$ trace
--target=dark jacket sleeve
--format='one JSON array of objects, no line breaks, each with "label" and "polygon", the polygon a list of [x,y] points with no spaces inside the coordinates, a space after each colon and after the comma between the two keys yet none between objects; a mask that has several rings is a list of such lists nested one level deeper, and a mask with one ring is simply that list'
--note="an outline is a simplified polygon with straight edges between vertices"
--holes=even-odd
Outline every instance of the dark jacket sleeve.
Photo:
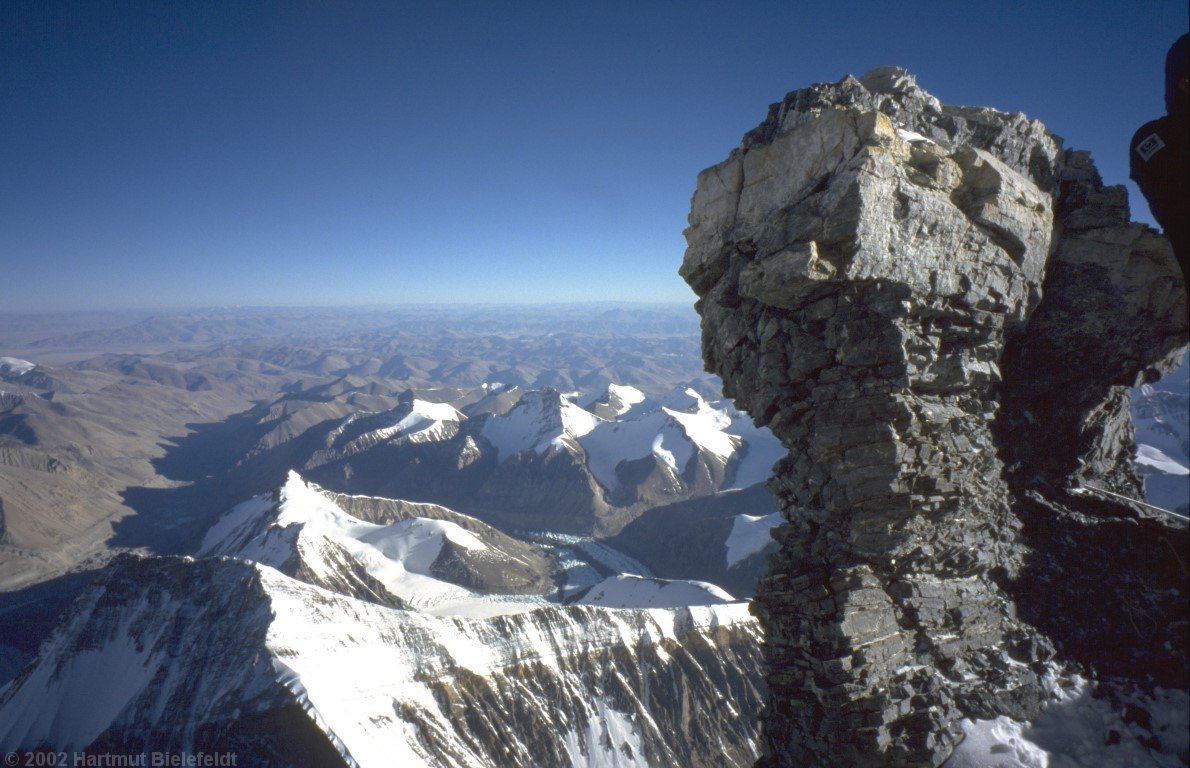
[{"label": "dark jacket sleeve", "polygon": [[1187,181],[1187,153],[1190,148],[1190,138],[1186,134],[1185,121],[1177,121],[1167,117],[1144,124],[1134,135],[1129,148],[1130,176],[1137,184],[1148,202],[1153,215],[1169,237],[1184,271],[1190,254],[1186,250],[1190,245],[1187,241],[1190,206]]}]

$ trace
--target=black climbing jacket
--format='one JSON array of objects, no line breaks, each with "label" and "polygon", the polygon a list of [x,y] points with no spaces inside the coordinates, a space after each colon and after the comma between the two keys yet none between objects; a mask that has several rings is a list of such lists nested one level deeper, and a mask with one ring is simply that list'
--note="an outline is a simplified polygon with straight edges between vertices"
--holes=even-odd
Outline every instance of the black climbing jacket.
[{"label": "black climbing jacket", "polygon": [[1168,115],[1145,124],[1135,133],[1130,146],[1130,176],[1137,183],[1149,204],[1150,210],[1169,238],[1179,261],[1184,277],[1189,273],[1188,264],[1190,257],[1190,199],[1188,195],[1188,174],[1190,170],[1190,126],[1184,114],[1180,118]]},{"label": "black climbing jacket", "polygon": [[1190,35],[1184,35],[1172,46],[1166,60],[1166,116],[1149,122],[1136,131],[1130,144],[1130,177],[1137,183],[1148,202],[1151,211],[1171,242],[1185,278],[1190,274],[1190,195],[1188,191],[1190,168],[1190,96],[1177,85],[1186,76],[1190,57]]}]

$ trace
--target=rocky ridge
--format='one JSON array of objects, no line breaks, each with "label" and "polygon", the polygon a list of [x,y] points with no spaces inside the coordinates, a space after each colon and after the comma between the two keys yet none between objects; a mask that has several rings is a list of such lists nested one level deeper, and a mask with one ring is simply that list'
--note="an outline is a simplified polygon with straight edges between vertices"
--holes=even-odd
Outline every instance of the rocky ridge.
[{"label": "rocky ridge", "polygon": [[48,747],[97,761],[105,754],[145,754],[154,751],[233,751],[243,766],[578,766],[746,766],[757,757],[755,721],[740,714],[760,702],[759,652],[754,623],[743,604],[635,611],[554,606],[481,618],[441,617],[379,605],[295,580],[267,566],[235,558],[198,559],[120,555],[81,596],[42,650],[42,658],[0,691],[0,746],[14,753]]},{"label": "rocky ridge", "polygon": [[[1056,663],[1079,663],[1102,674],[1185,687],[1186,634],[1178,629],[1185,578],[1184,538],[1134,504],[1077,497],[1066,489],[1089,484],[1140,499],[1126,389],[1171,368],[1186,343],[1186,290],[1166,239],[1130,219],[1124,189],[1104,186],[1086,153],[1069,150],[1039,122],[985,108],[944,106],[896,67],[789,93],[722,163],[701,172],[692,203],[682,275],[699,296],[704,363],[724,380],[724,392],[788,448],[769,485],[787,522],[773,532],[780,545],[753,603],[766,633],[769,694],[763,717],[765,766],[939,766],[960,736],[961,718],[1032,717],[1048,694],[1045,671]],[[1101,603],[1086,607],[1092,562],[1100,569],[1113,562]],[[1128,635],[1129,615],[1137,610],[1154,623],[1142,642]],[[1154,555],[1124,561],[1115,555],[1150,548]]]},{"label": "rocky ridge", "polygon": [[0,689],[0,752],[68,751],[95,761],[105,752],[132,755],[181,750],[234,751],[243,764],[267,766],[725,766],[749,766],[758,756],[758,722],[744,714],[760,708],[762,685],[758,624],[746,605],[712,583],[620,573],[605,578],[593,565],[634,562],[599,544],[601,557],[582,559],[574,536],[571,551],[518,540],[440,505],[329,493],[292,472],[282,487],[232,507],[209,531],[196,557],[120,555],[97,573],[42,645],[37,658]]}]

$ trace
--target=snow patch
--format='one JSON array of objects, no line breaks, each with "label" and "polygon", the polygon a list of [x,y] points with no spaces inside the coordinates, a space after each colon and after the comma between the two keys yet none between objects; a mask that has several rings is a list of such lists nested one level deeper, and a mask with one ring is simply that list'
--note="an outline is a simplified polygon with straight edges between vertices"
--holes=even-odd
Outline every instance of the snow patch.
[{"label": "snow patch", "polygon": [[760,552],[773,541],[769,531],[781,524],[782,520],[780,513],[775,512],[765,516],[736,515],[731,530],[725,542],[726,550],[726,564],[729,569],[751,555]]},{"label": "snow patch", "polygon": [[919,133],[898,127],[897,132],[898,136],[904,141],[912,143],[915,142],[922,142],[930,144],[936,144],[933,140]]},{"label": "snow patch", "polygon": [[1190,475],[1190,469],[1173,459],[1157,448],[1144,444],[1139,444],[1136,459],[1137,465],[1151,467],[1162,473],[1181,476]]},{"label": "snow patch", "polygon": [[651,450],[652,454],[675,474],[679,471],[676,459],[672,451],[665,449],[664,444],[664,436],[658,433],[654,438],[652,443]]},{"label": "snow patch", "polygon": [[721,588],[708,582],[651,578],[623,574],[603,580],[575,598],[573,603],[616,608],[674,608],[688,606],[710,605],[736,602],[734,597]]},{"label": "snow patch", "polygon": [[[1185,691],[1168,691],[1158,688],[1151,697],[1134,702],[1150,713],[1154,733],[1123,721],[1108,701],[1093,697],[1090,684],[1076,676],[1067,688],[1059,691],[1059,699],[1045,708],[1032,723],[1021,723],[1002,716],[992,720],[962,720],[964,738],[943,768],[1130,768],[1143,765],[1165,768],[1180,768],[1184,765],[1178,755],[1186,751],[1188,734],[1185,723],[1190,719],[1190,699]],[[1140,742],[1139,738],[1154,739],[1159,749],[1150,749]]]}]

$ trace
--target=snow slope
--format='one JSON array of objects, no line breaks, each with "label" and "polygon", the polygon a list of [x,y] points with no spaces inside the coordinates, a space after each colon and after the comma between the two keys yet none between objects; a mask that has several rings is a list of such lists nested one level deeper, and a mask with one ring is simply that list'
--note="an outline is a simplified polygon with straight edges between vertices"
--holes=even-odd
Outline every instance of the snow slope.
[{"label": "snow slope", "polygon": [[723,466],[734,459],[737,463],[730,488],[743,488],[767,480],[773,463],[786,452],[769,430],[754,427],[749,417],[724,402],[708,402],[690,388],[670,393],[656,400],[641,399],[617,421],[601,421],[577,441],[586,454],[588,470],[607,491],[614,491],[621,485],[615,473],[618,463],[652,456],[676,476],[685,472],[688,462],[697,454]]},{"label": "snow slope", "polygon": [[[1187,753],[1190,716],[1190,704],[1186,692],[1157,689],[1154,694],[1132,702],[1150,714],[1152,730],[1124,722],[1108,702],[1092,695],[1090,684],[1075,676],[1065,688],[1058,691],[1058,700],[1050,704],[1032,723],[1022,723],[1003,716],[990,720],[962,720],[964,739],[943,768],[1131,768],[1151,765],[1156,768],[1181,768],[1184,764],[1178,755]],[[1155,750],[1145,746],[1142,738],[1158,745]]]},{"label": "snow slope", "polygon": [[728,489],[741,489],[765,482],[773,475],[773,465],[787,454],[786,450],[768,428],[754,426],[751,417],[747,414],[734,408],[728,401],[714,404],[724,409],[731,421],[729,428],[730,433],[739,437],[746,448],[736,467],[734,477]]},{"label": "snow slope", "polygon": [[21,375],[30,371],[36,367],[35,364],[25,360],[12,357],[0,357],[0,373],[5,373],[15,375]]},{"label": "snow slope", "polygon": [[1190,475],[1190,469],[1153,446],[1139,444],[1136,460],[1137,464],[1143,467],[1150,467],[1162,473],[1181,476]]},{"label": "snow slope", "polygon": [[456,426],[467,417],[448,403],[434,403],[414,398],[410,403],[408,413],[391,426],[381,428],[365,435],[384,440],[399,438],[415,443],[432,442],[452,436],[454,432],[447,425]]},{"label": "snow slope", "polygon": [[762,516],[738,515],[734,518],[731,531],[725,542],[726,552],[725,556],[727,568],[732,567],[750,555],[760,552],[773,541],[770,533],[772,529],[781,524],[782,518],[779,512]]},{"label": "snow slope", "polygon": [[685,606],[702,606],[736,602],[735,598],[716,585],[701,581],[671,580],[623,574],[607,579],[591,587],[568,601],[574,604],[593,605],[611,608],[677,608]]},{"label": "snow slope", "polygon": [[1190,481],[1187,477],[1190,465],[1190,375],[1185,359],[1183,365],[1154,384],[1145,384],[1131,391],[1131,411],[1138,445],[1137,468],[1144,478],[1146,498],[1149,502],[1170,510],[1180,510],[1185,514],[1190,507]]},{"label": "snow slope", "polygon": [[481,434],[497,449],[497,460],[502,461],[522,451],[532,450],[541,455],[551,448],[560,448],[593,430],[602,420],[582,408],[553,389],[527,391],[512,409],[503,415],[491,416],[484,425]]},{"label": "snow slope", "polygon": [[282,569],[296,557],[320,583],[331,583],[342,576],[343,565],[335,550],[346,552],[391,594],[414,608],[440,613],[485,614],[533,609],[541,600],[527,596],[523,601],[488,601],[470,591],[431,576],[430,569],[447,541],[468,550],[485,550],[485,544],[473,534],[451,521],[412,517],[386,526],[369,523],[349,515],[296,473],[291,471],[285,484],[278,492],[276,502],[268,495],[256,497],[233,508],[208,533],[198,551],[199,556],[230,556]]},{"label": "snow slope", "polygon": [[[755,723],[740,713],[760,707],[760,655],[755,623],[744,604],[636,611],[556,606],[518,615],[479,619],[440,617],[376,605],[297,581],[269,567],[240,560],[120,556],[85,593],[42,651],[38,662],[0,692],[0,751],[48,744],[63,751],[81,749],[102,734],[109,752],[150,750],[182,742],[192,751],[217,747],[240,752],[244,764],[253,764],[253,750],[293,749],[294,729],[320,732],[345,765],[371,767],[560,766],[750,765],[757,757]],[[251,713],[263,715],[296,705],[306,725],[291,719],[237,736],[218,725]]]}]

